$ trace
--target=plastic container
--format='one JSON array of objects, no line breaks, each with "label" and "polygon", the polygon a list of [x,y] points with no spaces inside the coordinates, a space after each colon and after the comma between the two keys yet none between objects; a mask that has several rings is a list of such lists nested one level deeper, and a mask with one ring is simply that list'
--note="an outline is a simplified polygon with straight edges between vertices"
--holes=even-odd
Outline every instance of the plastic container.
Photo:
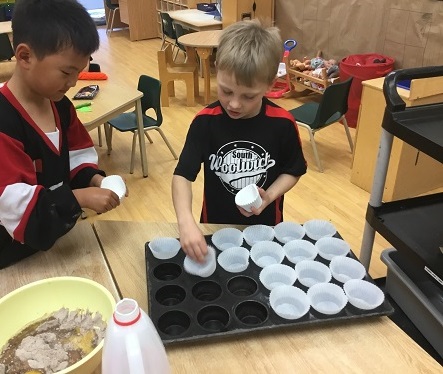
[{"label": "plastic container", "polygon": [[402,310],[439,354],[443,358],[443,297],[442,286],[437,284],[423,269],[418,267],[414,268],[410,263],[405,261],[395,249],[387,249],[382,252],[381,259],[388,267],[385,290],[394,300]]},{"label": "plastic container", "polygon": [[348,56],[342,59],[339,66],[340,68],[340,81],[344,81],[352,76],[353,78],[352,84],[350,90],[348,102],[348,110],[346,114],[347,123],[351,127],[356,127],[357,123],[362,91],[362,81],[382,77],[386,75],[393,70],[395,61],[393,58],[375,53],[369,53],[367,54],[358,54]]},{"label": "plastic container", "polygon": [[165,349],[158,333],[148,315],[140,308],[135,300],[126,298],[117,303],[113,315],[108,322],[104,343],[102,359],[102,374],[145,374],[149,373],[164,374],[168,374],[171,372]]}]

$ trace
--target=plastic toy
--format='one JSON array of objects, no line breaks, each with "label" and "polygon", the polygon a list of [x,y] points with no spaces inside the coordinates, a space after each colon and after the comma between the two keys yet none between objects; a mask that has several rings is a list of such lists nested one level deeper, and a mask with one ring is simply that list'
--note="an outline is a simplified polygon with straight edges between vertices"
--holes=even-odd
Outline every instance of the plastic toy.
[{"label": "plastic toy", "polygon": [[283,61],[280,65],[277,74],[277,78],[273,86],[265,95],[266,97],[271,98],[280,98],[286,93],[290,91],[290,84],[288,75],[286,73],[286,65],[285,60],[289,60],[289,53],[298,43],[293,39],[289,39],[284,42],[284,48]]}]

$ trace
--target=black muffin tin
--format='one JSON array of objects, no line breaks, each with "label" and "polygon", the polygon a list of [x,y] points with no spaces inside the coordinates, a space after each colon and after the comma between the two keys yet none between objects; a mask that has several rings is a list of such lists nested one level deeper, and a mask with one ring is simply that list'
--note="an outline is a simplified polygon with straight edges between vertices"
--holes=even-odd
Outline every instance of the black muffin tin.
[{"label": "black muffin tin", "polygon": [[[228,273],[217,262],[217,268],[211,276],[204,278],[186,273],[183,267],[185,255],[181,249],[173,259],[161,260],[154,257],[147,241],[145,248],[148,294],[148,313],[156,328],[164,344],[224,337],[261,330],[271,330],[330,322],[345,321],[361,318],[391,314],[394,310],[387,299],[378,307],[372,310],[361,310],[348,303],[340,313],[333,315],[325,315],[317,312],[311,307],[306,315],[296,320],[287,320],[277,315],[270,306],[269,297],[270,291],[259,281],[259,274],[262,269],[249,258],[249,266],[245,271],[238,273]],[[216,249],[217,258],[220,252],[213,244],[210,236],[205,236],[207,243]],[[328,261],[317,255],[315,260],[329,265]],[[307,288],[297,281],[293,284],[306,292]],[[294,267],[292,263],[285,257],[282,263]],[[364,279],[375,283],[367,273]],[[358,260],[352,251],[347,256]],[[242,246],[249,250],[250,246],[244,241]],[[332,278],[331,282],[341,286],[343,285]],[[305,240],[314,241],[305,236]],[[338,232],[335,236],[341,238]]]}]

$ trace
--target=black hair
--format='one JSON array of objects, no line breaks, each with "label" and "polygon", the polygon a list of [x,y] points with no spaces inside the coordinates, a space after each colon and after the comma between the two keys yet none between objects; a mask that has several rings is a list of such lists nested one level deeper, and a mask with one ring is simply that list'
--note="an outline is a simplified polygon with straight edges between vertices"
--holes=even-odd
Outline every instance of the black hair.
[{"label": "black hair", "polygon": [[85,56],[90,55],[98,49],[100,41],[96,26],[92,19],[84,7],[75,0],[16,0],[12,17],[13,43],[15,50],[19,44],[24,43],[28,44],[33,50],[37,57],[41,59],[48,55],[55,54],[71,47],[78,53]]}]

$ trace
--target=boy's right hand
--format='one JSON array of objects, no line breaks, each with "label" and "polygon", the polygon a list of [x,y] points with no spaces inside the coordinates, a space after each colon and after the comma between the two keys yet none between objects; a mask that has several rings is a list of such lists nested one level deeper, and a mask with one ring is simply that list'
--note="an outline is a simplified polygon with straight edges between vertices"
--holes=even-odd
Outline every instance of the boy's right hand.
[{"label": "boy's right hand", "polygon": [[81,208],[87,208],[95,211],[98,213],[104,213],[113,209],[120,205],[120,200],[117,194],[111,190],[97,187],[90,187],[86,188],[73,190],[74,195],[76,198]]},{"label": "boy's right hand", "polygon": [[180,235],[180,240],[181,246],[186,255],[190,257],[195,261],[199,262],[203,262],[206,255],[208,251],[206,241],[202,233],[196,224],[192,223],[184,227],[179,227]]}]

